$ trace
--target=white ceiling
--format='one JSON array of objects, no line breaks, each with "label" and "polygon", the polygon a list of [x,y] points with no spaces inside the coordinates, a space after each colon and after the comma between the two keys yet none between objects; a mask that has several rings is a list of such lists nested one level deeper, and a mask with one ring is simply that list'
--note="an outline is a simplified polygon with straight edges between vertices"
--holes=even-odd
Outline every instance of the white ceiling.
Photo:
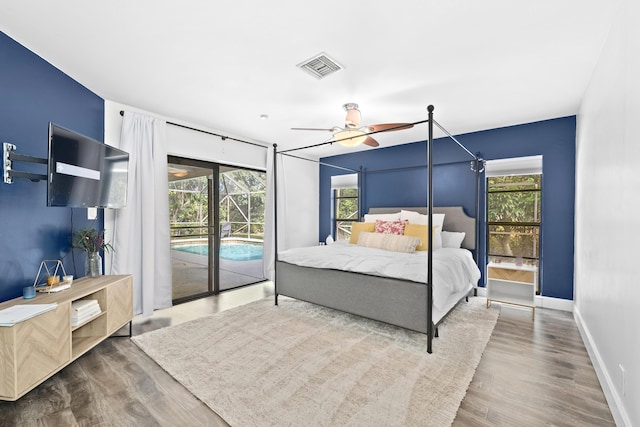
[{"label": "white ceiling", "polygon": [[[330,127],[344,124],[343,103],[358,102],[364,124],[425,120],[427,106],[434,104],[436,120],[452,133],[457,134],[576,114],[607,34],[618,1],[584,0],[544,0],[524,2],[509,0],[397,0],[393,1],[327,0],[318,3],[296,0],[182,0],[120,0],[98,1],[76,0],[2,0],[0,7],[0,29],[102,97],[201,128],[285,148],[315,144],[330,139],[330,132],[292,131],[291,127]],[[319,81],[299,69],[295,65],[324,51],[345,68]],[[427,128],[423,125],[407,130],[375,135],[382,147],[426,139]],[[336,145],[299,152],[309,156],[338,154],[350,150]]]}]

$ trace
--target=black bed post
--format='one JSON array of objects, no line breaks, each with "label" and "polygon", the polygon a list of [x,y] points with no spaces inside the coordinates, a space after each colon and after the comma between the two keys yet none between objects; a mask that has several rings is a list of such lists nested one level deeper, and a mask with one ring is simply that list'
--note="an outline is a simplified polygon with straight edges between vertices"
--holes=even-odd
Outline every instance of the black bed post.
[{"label": "black bed post", "polygon": [[277,272],[278,250],[278,236],[277,205],[278,201],[277,192],[277,144],[273,144],[273,167],[272,165],[273,173],[273,195],[274,199],[273,204],[274,237],[274,293],[275,305],[278,306],[278,293],[276,276]]},{"label": "black bed post", "polygon": [[363,207],[363,202],[362,198],[363,192],[363,184],[364,186],[363,178],[364,180],[363,171],[363,167],[361,166],[359,167],[358,176],[358,221],[363,220],[362,218],[364,217],[362,209]]},{"label": "black bed post", "polygon": [[[475,169],[476,180],[475,203],[475,227],[476,231],[475,240],[475,254],[474,258],[477,265],[480,259],[479,255],[480,243],[480,226],[479,228],[480,222],[480,178],[482,170],[483,160],[480,156],[480,153],[476,153],[476,158],[473,162]],[[477,296],[477,283],[474,289],[474,296]]]},{"label": "black bed post", "polygon": [[432,171],[433,161],[432,149],[433,139],[433,116],[434,106],[430,104],[427,108],[428,112],[428,132],[427,153],[428,175],[427,195],[428,217],[428,232],[427,289],[427,352],[431,354],[432,350],[433,329],[432,312],[433,295],[432,282],[433,236],[433,191],[432,179],[433,175]]}]

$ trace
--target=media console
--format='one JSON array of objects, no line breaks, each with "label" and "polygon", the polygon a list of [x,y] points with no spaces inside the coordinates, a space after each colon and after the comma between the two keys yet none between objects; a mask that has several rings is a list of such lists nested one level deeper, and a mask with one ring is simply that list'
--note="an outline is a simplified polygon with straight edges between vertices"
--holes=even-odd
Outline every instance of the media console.
[{"label": "media console", "polygon": [[[55,309],[10,326],[0,327],[0,400],[15,401],[132,321],[133,315],[133,305],[132,296],[133,280],[131,275],[117,275],[75,280],[71,288],[55,293],[37,293],[36,297],[28,300],[18,298],[0,303],[0,310],[16,305],[25,304],[58,304]],[[72,301],[93,299],[98,301],[101,312],[72,327]]]}]

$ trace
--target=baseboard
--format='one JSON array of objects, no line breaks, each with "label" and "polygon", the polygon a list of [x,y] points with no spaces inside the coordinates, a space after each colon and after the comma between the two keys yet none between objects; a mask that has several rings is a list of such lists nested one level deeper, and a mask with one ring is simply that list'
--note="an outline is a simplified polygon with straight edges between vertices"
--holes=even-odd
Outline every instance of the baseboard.
[{"label": "baseboard", "polygon": [[570,312],[573,312],[574,308],[574,304],[573,300],[569,300],[557,298],[542,296],[536,296],[536,307],[552,309]]},{"label": "baseboard", "polygon": [[[552,309],[570,312],[572,312],[574,308],[573,300],[568,300],[557,298],[542,296],[535,296],[535,303],[536,307]],[[486,297],[487,293],[486,287],[477,287],[477,296]]]},{"label": "baseboard", "polygon": [[588,353],[613,417],[617,426],[628,427],[632,426],[630,419],[624,408],[622,401],[613,383],[611,375],[609,374],[590,333],[583,320],[577,307],[574,307],[573,313],[575,321],[577,325]]}]

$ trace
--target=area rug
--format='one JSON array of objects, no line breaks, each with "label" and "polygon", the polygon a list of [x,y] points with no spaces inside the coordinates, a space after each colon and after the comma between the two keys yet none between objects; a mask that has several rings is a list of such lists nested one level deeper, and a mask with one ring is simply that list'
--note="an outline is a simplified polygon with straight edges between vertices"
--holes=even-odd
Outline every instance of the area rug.
[{"label": "area rug", "polygon": [[272,297],[220,313],[133,337],[133,341],[165,370],[232,426],[448,426],[452,423],[498,318],[498,309],[487,309],[482,298],[471,298],[468,303],[462,302],[439,327],[439,338],[434,340],[432,354],[426,353],[426,336],[399,328],[296,300],[281,297],[279,306],[274,306]]}]

